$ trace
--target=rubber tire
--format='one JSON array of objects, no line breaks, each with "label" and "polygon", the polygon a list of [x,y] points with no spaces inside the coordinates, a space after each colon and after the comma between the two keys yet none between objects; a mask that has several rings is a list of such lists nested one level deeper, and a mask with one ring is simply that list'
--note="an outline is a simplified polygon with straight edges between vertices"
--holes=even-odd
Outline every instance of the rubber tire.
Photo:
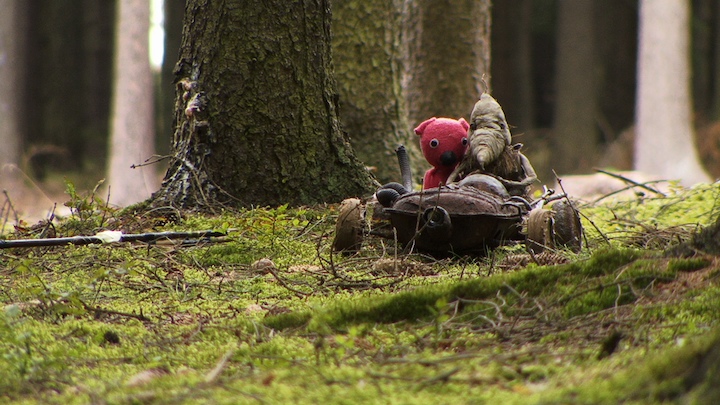
[{"label": "rubber tire", "polygon": [[353,253],[358,251],[361,247],[363,239],[364,215],[365,207],[358,198],[351,198],[343,201],[340,206],[338,218],[335,228],[335,237],[333,243],[333,248],[335,252]]},{"label": "rubber tire", "polygon": [[527,231],[526,246],[532,253],[537,254],[541,253],[547,248],[554,248],[553,237],[553,211],[541,208],[536,208],[530,211],[527,221]]},{"label": "rubber tire", "polygon": [[553,204],[552,207],[554,222],[553,230],[554,236],[554,245],[558,247],[567,247],[572,251],[577,253],[581,250],[582,244],[583,230],[580,217],[578,213],[567,200],[562,200]]}]

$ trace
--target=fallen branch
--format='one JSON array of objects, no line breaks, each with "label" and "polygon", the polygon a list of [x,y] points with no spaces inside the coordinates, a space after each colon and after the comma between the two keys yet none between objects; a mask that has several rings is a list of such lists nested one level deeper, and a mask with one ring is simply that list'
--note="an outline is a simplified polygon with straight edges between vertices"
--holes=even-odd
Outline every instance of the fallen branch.
[{"label": "fallen branch", "polygon": [[296,289],[290,286],[283,278],[279,276],[273,264],[272,266],[268,266],[263,269],[266,270],[284,287],[290,291],[294,293],[299,297],[305,297],[311,294]]},{"label": "fallen branch", "polygon": [[89,305],[83,301],[80,302],[86,311],[92,312],[96,315],[100,314],[113,315],[132,318],[137,319],[144,322],[150,322],[151,320],[142,314],[142,310],[140,314],[136,314],[117,311],[96,307]]},{"label": "fallen branch", "polygon": [[121,231],[104,231],[92,236],[83,236],[56,238],[36,239],[0,240],[0,249],[11,248],[21,248],[72,245],[81,245],[98,244],[116,242],[146,242],[150,243],[166,239],[186,239],[190,238],[199,239],[208,239],[212,237],[228,236],[226,232],[212,231],[172,232],[163,232],[136,234],[127,234],[123,235]]},{"label": "fallen branch", "polygon": [[632,185],[642,188],[646,190],[662,196],[666,198],[666,194],[658,190],[647,185],[651,182],[645,183],[640,183],[633,180],[629,178],[616,173],[609,172],[601,169],[595,168],[594,170],[598,172],[615,178]]}]

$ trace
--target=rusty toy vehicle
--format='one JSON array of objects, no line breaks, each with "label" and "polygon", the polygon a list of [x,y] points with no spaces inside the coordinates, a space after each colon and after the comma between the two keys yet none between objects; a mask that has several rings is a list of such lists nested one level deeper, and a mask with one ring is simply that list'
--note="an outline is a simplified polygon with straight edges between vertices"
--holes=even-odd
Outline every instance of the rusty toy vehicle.
[{"label": "rusty toy vehicle", "polygon": [[[358,199],[347,199],[341,205],[333,248],[337,251],[353,252],[359,249],[365,235],[376,235],[397,240],[406,247],[435,255],[472,254],[484,254],[489,250],[508,243],[526,242],[526,246],[534,253],[540,253],[546,248],[557,248],[566,247],[576,251],[581,247],[582,229],[578,213],[564,194],[557,194],[547,189],[537,200],[529,201],[526,195],[512,195],[500,180],[490,174],[472,174],[456,183],[420,191],[412,192],[411,176],[404,149],[399,147],[398,152],[404,184],[391,183],[380,188],[370,202],[364,204]],[[369,229],[364,217],[368,209],[372,207],[373,229]],[[550,203],[550,210],[544,207]]]}]

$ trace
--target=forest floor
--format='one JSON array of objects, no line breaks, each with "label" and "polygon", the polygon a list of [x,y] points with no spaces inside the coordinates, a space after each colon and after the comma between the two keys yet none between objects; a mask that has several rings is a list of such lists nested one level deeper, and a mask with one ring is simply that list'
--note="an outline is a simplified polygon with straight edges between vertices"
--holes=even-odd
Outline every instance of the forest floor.
[{"label": "forest floor", "polygon": [[[99,196],[66,188],[68,214],[63,220],[17,223],[2,232],[1,239],[64,237],[94,234],[105,229],[127,233],[214,230],[228,233],[228,237],[155,243],[108,243],[95,245],[0,249],[0,402],[7,403],[622,403],[717,403],[720,393],[720,332],[720,257],[708,231],[720,215],[720,183],[685,189],[676,186],[663,196],[648,193],[624,200],[611,200],[581,205],[587,245],[579,254],[561,250],[530,257],[522,244],[498,248],[486,256],[463,256],[440,259],[405,251],[392,241],[369,236],[358,254],[342,256],[331,251],[337,206],[219,211],[213,215],[152,216],[137,209],[117,210],[106,206]],[[1,215],[12,219],[6,204]]]}]

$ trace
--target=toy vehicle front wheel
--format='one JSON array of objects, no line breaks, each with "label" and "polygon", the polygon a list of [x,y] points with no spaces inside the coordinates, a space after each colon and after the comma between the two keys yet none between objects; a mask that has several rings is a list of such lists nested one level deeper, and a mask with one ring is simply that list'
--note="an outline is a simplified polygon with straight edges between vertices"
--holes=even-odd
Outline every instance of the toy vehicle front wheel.
[{"label": "toy vehicle front wheel", "polygon": [[358,251],[362,245],[364,221],[364,206],[360,200],[356,198],[351,198],[343,201],[340,206],[339,213],[335,228],[335,237],[333,243],[333,250],[337,252],[353,253]]},{"label": "toy vehicle front wheel", "polygon": [[527,221],[527,237],[526,241],[527,247],[531,252],[537,254],[542,252],[546,249],[564,248],[568,248],[572,251],[577,252],[581,249],[582,243],[582,227],[579,215],[576,209],[566,200],[555,202],[550,209],[536,208],[530,211]]}]

